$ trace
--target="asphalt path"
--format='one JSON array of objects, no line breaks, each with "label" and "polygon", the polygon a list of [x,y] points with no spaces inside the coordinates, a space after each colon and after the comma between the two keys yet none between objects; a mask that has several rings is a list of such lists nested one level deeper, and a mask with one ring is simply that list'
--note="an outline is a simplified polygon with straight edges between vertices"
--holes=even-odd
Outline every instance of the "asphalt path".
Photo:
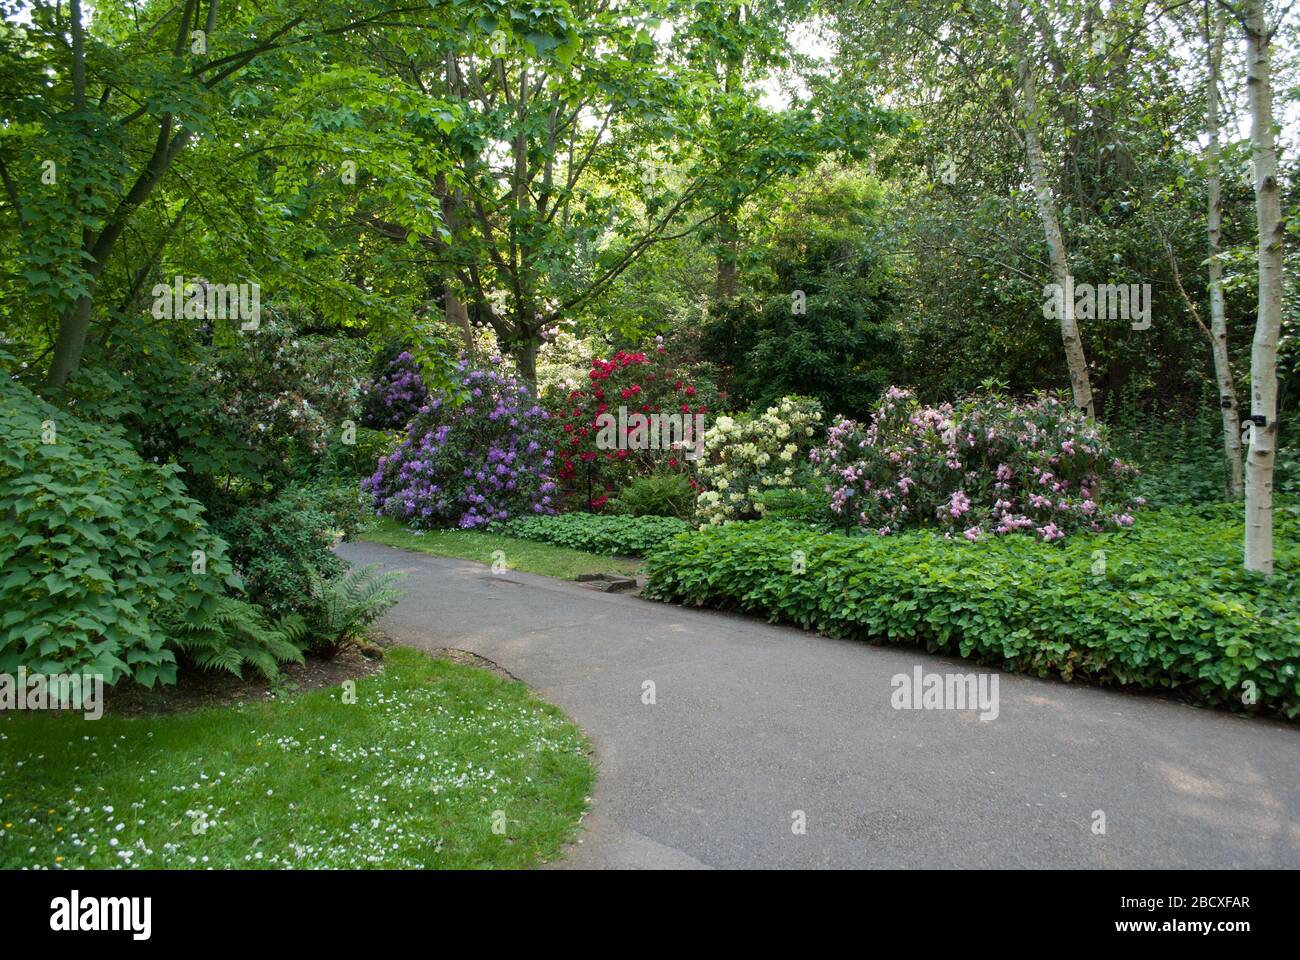
[{"label": "asphalt path", "polygon": [[1243,718],[1161,697],[998,673],[997,715],[977,709],[898,709],[897,676],[991,673],[985,668],[912,648],[839,641],[741,616],[664,604],[511,570],[495,575],[484,565],[354,541],[338,548],[347,560],[405,572],[404,597],[379,624],[396,641],[425,649],[458,648],[490,659],[566,711],[594,742],[600,778],[582,838],[556,866],[633,868],[1198,868],[1300,868],[1300,729],[1282,722]]}]

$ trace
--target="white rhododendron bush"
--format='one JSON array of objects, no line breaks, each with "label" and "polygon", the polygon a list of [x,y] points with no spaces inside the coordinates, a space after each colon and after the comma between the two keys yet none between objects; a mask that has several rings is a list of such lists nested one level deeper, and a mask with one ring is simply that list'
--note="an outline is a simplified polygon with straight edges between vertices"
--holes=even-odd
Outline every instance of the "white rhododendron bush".
[{"label": "white rhododendron bush", "polygon": [[764,513],[763,492],[775,488],[795,487],[798,469],[805,460],[822,416],[820,405],[809,398],[785,397],[759,415],[720,416],[704,435],[704,453],[698,475],[697,515],[704,525],[761,517]]}]

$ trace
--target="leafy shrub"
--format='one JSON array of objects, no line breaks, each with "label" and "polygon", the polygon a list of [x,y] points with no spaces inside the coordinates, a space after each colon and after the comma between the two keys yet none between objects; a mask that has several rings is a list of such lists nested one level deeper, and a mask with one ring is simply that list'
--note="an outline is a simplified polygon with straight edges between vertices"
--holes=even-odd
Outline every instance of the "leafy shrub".
[{"label": "leafy shrub", "polygon": [[667,473],[654,473],[647,476],[634,478],[625,485],[611,504],[612,512],[634,516],[668,516],[686,519],[693,515],[696,494],[689,478],[683,474]]},{"label": "leafy shrub", "polygon": [[416,360],[409,351],[403,350],[384,363],[375,377],[364,385],[362,424],[367,427],[380,430],[401,430],[429,400],[429,392],[421,376]]},{"label": "leafy shrub", "polygon": [[204,524],[201,505],[188,497],[176,466],[145,462],[117,428],[85,421],[47,403],[0,372],[0,638],[0,671],[12,672],[20,666],[43,673],[100,672],[109,684],[127,678],[145,685],[175,682],[175,647],[203,647],[202,662],[233,669],[246,660],[271,669],[290,652],[267,636],[252,636],[229,617],[230,599],[223,592],[240,586],[223,542]]},{"label": "leafy shrub", "polygon": [[445,391],[436,392],[408,426],[406,438],[393,454],[381,457],[373,475],[362,483],[373,495],[378,513],[419,526],[455,525],[466,529],[509,518],[513,513],[552,513],[556,484],[547,476],[554,453],[543,445],[548,416],[515,379],[496,372],[472,369],[462,360],[457,385],[465,397],[458,403]]},{"label": "leafy shrub", "polygon": [[1123,496],[1123,483],[1134,471],[1112,455],[1100,426],[1055,397],[1045,396],[1024,404],[989,395],[972,398],[958,405],[921,406],[910,391],[890,387],[867,427],[841,418],[827,432],[826,446],[810,456],[827,477],[831,510],[847,524],[873,529],[883,535],[909,526],[936,526],[974,540],[986,535],[1033,529],[1043,540],[1062,539],[1068,531],[1132,525],[1133,518],[1127,511],[1138,503]]},{"label": "leafy shrub", "polygon": [[257,331],[227,331],[211,345],[196,341],[193,336],[130,316],[115,324],[107,341],[90,344],[86,363],[68,389],[68,407],[98,421],[118,423],[145,460],[176,463],[184,468],[186,488],[215,515],[226,513],[252,492],[263,497],[294,481],[326,477],[359,478],[370,473],[378,456],[391,444],[389,435],[356,427],[354,443],[348,443],[348,421],[359,417],[358,387],[366,346],[361,340],[300,334],[301,325],[274,310]]},{"label": "leafy shrub", "polygon": [[[1223,447],[1222,421],[1216,409],[1188,418],[1176,414],[1152,416],[1143,412],[1125,410],[1110,426],[1110,434],[1120,457],[1138,467],[1140,472],[1131,485],[1133,491],[1154,507],[1220,502],[1227,498],[1226,483],[1228,472]],[[1289,421],[1283,420],[1277,448],[1273,481],[1275,493],[1300,495],[1300,447],[1292,440]]]},{"label": "leafy shrub", "polygon": [[634,556],[642,555],[689,528],[686,522],[674,517],[652,516],[627,516],[572,513],[558,515],[517,518],[502,526],[505,532],[519,538],[550,543],[598,554]]},{"label": "leafy shrub", "polygon": [[765,519],[788,521],[807,525],[828,526],[827,519],[831,514],[828,494],[811,478],[805,482],[800,482],[797,478],[795,487],[772,487],[762,494],[763,515]]},{"label": "leafy shrub", "polygon": [[403,433],[377,430],[358,426],[355,431],[352,443],[331,443],[324,455],[303,461],[297,473],[300,482],[307,482],[324,477],[348,482],[352,485],[371,475],[379,458],[392,453],[401,441]]},{"label": "leafy shrub", "polygon": [[[831,636],[910,644],[1030,673],[1177,690],[1195,701],[1240,707],[1250,683],[1258,693],[1258,709],[1300,717],[1300,613],[1295,576],[1300,570],[1300,507],[1277,510],[1276,576],[1265,577],[1242,570],[1240,506],[1220,505],[1146,512],[1134,527],[1053,544],[1030,538],[1000,537],[976,544],[919,530],[884,539],[814,532],[770,521],[733,524],[678,536],[647,556],[648,597],[756,612]],[[795,550],[805,555],[804,570],[791,560]]]},{"label": "leafy shrub", "polygon": [[332,552],[335,518],[325,509],[318,491],[290,487],[270,502],[241,508],[219,523],[220,532],[229,544],[231,559],[243,578],[249,599],[278,616],[294,613],[309,615],[312,609],[312,583],[314,577],[329,578],[340,576],[346,568],[346,563]]},{"label": "leafy shrub", "polygon": [[704,464],[698,470],[702,491],[696,500],[699,519],[711,524],[762,516],[766,508],[763,496],[768,489],[793,486],[822,416],[819,403],[807,398],[787,397],[758,415],[720,416],[705,434]]},{"label": "leafy shrub", "polygon": [[327,515],[330,521],[329,529],[339,532],[344,540],[350,540],[357,532],[373,523],[373,514],[370,497],[363,492],[358,482],[328,478],[309,483],[297,484],[282,493],[281,498],[288,498],[302,507]]},{"label": "leafy shrub", "polygon": [[365,628],[395,604],[402,594],[391,586],[402,575],[395,573],[375,575],[376,565],[372,564],[331,580],[312,575],[311,591],[314,602],[308,623],[314,650],[327,657],[331,657],[344,647],[357,641],[364,634]]},{"label": "leafy shrub", "polygon": [[232,479],[237,485],[258,484],[270,461],[250,440],[267,440],[265,431],[252,438],[247,422],[237,422],[227,414],[221,396],[225,384],[213,378],[217,349],[196,343],[193,338],[129,314],[114,325],[106,340],[92,342],[77,377],[68,384],[67,409],[94,421],[118,424],[145,461],[177,464],[184,469],[185,484],[190,495],[212,510],[220,507]]},{"label": "leafy shrub", "polygon": [[1178,506],[1221,501],[1226,497],[1226,466],[1222,443],[1222,421],[1217,415],[1191,420],[1157,418],[1149,422],[1136,411],[1129,415],[1123,415],[1109,427],[1118,456],[1140,468],[1141,472],[1130,484],[1134,493],[1141,496],[1153,507]]},{"label": "leafy shrub", "polygon": [[890,319],[897,299],[885,250],[895,226],[881,214],[880,187],[858,171],[822,167],[788,184],[779,203],[766,210],[754,247],[756,263],[746,269],[747,292],[712,304],[702,332],[704,353],[733,370],[731,386],[743,404],[764,409],[786,395],[805,395],[816,399],[826,409],[853,416],[863,416],[890,380],[889,369],[900,355],[900,337]]}]

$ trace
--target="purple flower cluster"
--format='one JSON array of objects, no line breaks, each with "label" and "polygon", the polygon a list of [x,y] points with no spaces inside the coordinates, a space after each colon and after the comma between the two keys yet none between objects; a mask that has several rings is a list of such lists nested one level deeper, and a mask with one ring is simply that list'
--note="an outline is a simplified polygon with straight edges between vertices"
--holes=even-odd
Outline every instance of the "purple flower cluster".
[{"label": "purple flower cluster", "polygon": [[417,363],[409,351],[403,351],[391,361],[383,374],[367,386],[362,424],[375,429],[388,430],[400,429],[406,426],[414,415],[428,402],[429,393],[420,375]]},{"label": "purple flower cluster", "polygon": [[847,524],[870,528],[882,535],[910,526],[936,526],[974,541],[985,535],[1029,531],[1048,541],[1063,539],[1069,531],[1132,525],[1131,509],[1143,501],[1124,497],[1123,484],[1136,471],[1111,455],[1099,427],[1060,399],[1048,395],[1023,404],[992,396],[975,397],[958,405],[922,406],[909,391],[890,387],[866,427],[843,418],[829,428],[826,445],[809,456],[829,482],[830,509]]},{"label": "purple flower cluster", "polygon": [[556,485],[549,475],[554,452],[544,446],[548,415],[515,379],[491,370],[471,369],[463,359],[457,368],[458,398],[438,390],[416,413],[407,427],[407,436],[397,450],[379,460],[375,473],[362,484],[374,497],[377,513],[424,527],[455,525],[461,528],[478,527],[522,513],[543,514],[555,512]]}]

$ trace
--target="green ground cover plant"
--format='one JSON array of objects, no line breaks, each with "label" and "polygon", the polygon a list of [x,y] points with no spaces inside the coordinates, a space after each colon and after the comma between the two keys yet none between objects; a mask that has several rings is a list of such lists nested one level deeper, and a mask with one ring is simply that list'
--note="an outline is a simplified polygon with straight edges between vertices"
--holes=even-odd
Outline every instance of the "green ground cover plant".
[{"label": "green ground cover plant", "polygon": [[601,555],[641,556],[677,534],[690,528],[689,523],[674,517],[652,516],[633,516],[572,513],[550,516],[522,517],[504,524],[501,529],[515,537],[544,542]]},{"label": "green ground cover plant", "polygon": [[1013,536],[972,543],[922,530],[889,537],[835,535],[775,521],[742,522],[679,535],[646,558],[649,581],[642,593],[663,600],[752,612],[834,636],[910,645],[1032,674],[1172,690],[1195,702],[1300,717],[1300,602],[1293,577],[1300,564],[1300,506],[1286,505],[1277,508],[1277,574],[1270,578],[1240,569],[1240,532],[1235,504],[1219,504],[1144,512],[1133,528],[1053,543]]},{"label": "green ground cover plant", "polygon": [[640,568],[640,561],[626,557],[608,556],[494,532],[455,530],[412,530],[395,521],[384,519],[360,535],[362,539],[437,556],[452,557],[490,564],[499,560],[509,569],[566,579],[575,579],[582,574],[604,573],[635,576]]}]

